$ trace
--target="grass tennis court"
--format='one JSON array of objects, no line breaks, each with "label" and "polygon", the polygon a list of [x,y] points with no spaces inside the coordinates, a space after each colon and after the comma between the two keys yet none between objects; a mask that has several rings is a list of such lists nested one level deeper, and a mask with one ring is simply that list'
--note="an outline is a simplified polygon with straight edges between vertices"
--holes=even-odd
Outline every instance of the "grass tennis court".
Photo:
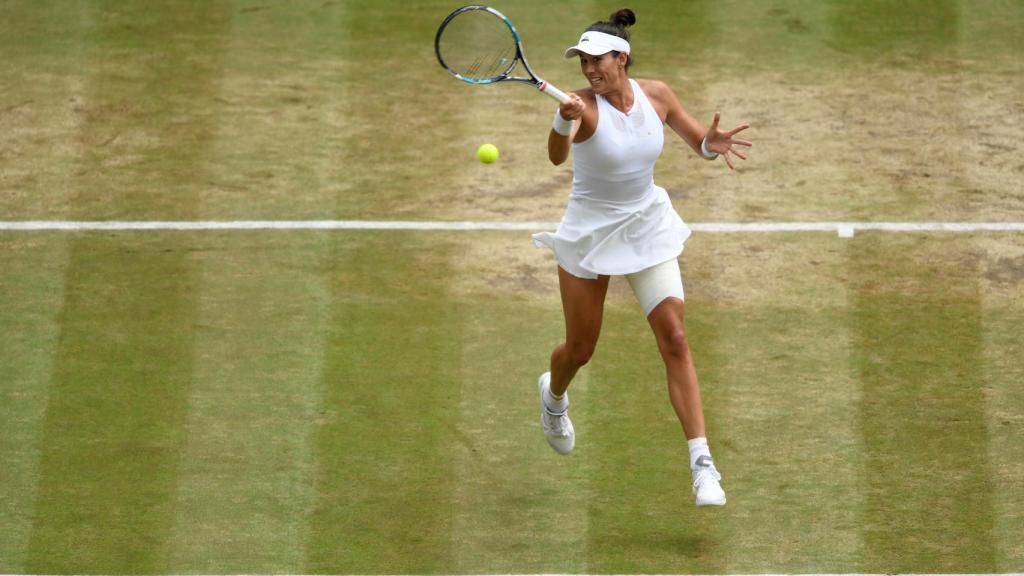
[{"label": "grass tennis court", "polygon": [[[694,234],[681,260],[687,295],[687,326],[702,383],[710,438],[730,501],[722,510],[694,508],[683,436],[669,404],[654,340],[624,280],[613,280],[598,354],[571,387],[578,448],[569,458],[554,455],[538,430],[535,381],[563,332],[554,263],[520,231],[0,231],[0,574],[541,573],[999,573],[1024,571],[1024,303],[1024,237],[1019,233],[861,233]],[[558,221],[571,183],[571,169],[547,164],[545,146],[552,102],[520,86],[468,87],[449,78],[433,60],[433,32],[455,4],[440,2],[12,2],[0,7],[0,220],[273,220]],[[720,108],[724,124],[751,121],[752,157],[734,173],[689,153],[669,138],[655,178],[691,222],[883,221],[1023,222],[1024,6],[1014,1],[634,2],[634,76],[665,79],[702,123]],[[566,90],[579,86],[578,64],[560,57],[583,29],[621,4],[519,0],[496,5],[517,24],[536,72]],[[473,153],[486,140],[502,149],[498,164],[483,167]]]}]

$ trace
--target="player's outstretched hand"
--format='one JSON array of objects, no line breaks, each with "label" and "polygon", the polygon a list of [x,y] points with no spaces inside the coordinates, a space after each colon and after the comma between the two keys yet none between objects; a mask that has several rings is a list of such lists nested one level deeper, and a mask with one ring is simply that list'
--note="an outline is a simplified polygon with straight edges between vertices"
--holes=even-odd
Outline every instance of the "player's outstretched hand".
[{"label": "player's outstretched hand", "polygon": [[746,140],[734,138],[736,134],[750,127],[750,123],[744,123],[726,132],[719,130],[720,112],[716,112],[714,116],[712,124],[705,137],[706,146],[709,151],[717,153],[723,156],[729,168],[734,169],[733,159],[731,158],[732,154],[741,159],[746,160],[747,156],[733,146],[739,146],[752,147],[752,143]]}]

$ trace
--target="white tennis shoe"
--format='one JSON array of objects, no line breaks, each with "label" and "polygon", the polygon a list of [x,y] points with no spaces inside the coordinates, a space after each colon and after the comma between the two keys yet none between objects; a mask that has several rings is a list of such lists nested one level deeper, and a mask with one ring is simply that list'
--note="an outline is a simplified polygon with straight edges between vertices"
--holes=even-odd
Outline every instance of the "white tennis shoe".
[{"label": "white tennis shoe", "polygon": [[693,483],[693,490],[697,507],[708,506],[721,506],[726,504],[726,496],[720,484],[721,476],[715,467],[710,455],[702,455],[697,459],[696,466],[692,469]]},{"label": "white tennis shoe", "polygon": [[541,403],[541,426],[547,441],[554,450],[560,454],[567,454],[573,450],[575,441],[574,429],[567,410],[561,413],[552,413],[547,407],[544,401],[544,397],[548,392],[550,385],[550,372],[546,372],[540,376],[538,383]]}]

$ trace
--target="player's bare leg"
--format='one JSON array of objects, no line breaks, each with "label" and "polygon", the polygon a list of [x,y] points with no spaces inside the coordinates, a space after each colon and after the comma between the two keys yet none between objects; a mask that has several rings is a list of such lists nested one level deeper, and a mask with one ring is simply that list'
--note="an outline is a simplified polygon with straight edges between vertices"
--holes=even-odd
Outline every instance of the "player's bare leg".
[{"label": "player's bare leg", "polygon": [[725,495],[720,486],[720,475],[715,467],[707,443],[703,409],[696,371],[686,335],[684,319],[685,309],[684,301],[675,298],[666,298],[648,316],[648,321],[654,332],[666,370],[670,400],[688,440],[691,467],[694,483],[693,488],[698,506],[725,504]]},{"label": "player's bare leg", "polygon": [[566,339],[553,350],[551,357],[550,372],[541,375],[538,383],[542,406],[541,423],[547,442],[558,452],[565,455],[574,448],[575,433],[568,415],[569,400],[567,390],[571,381],[581,367],[588,363],[596,348],[603,318],[603,309],[609,278],[604,276],[591,280],[576,277],[559,267],[559,278],[566,328]]},{"label": "player's bare leg", "polygon": [[553,395],[557,396],[565,393],[572,379],[580,368],[587,364],[595,351],[603,320],[603,309],[610,278],[604,275],[596,279],[585,279],[576,277],[559,267],[559,280],[566,330],[566,340],[556,347],[551,356],[551,390]]}]

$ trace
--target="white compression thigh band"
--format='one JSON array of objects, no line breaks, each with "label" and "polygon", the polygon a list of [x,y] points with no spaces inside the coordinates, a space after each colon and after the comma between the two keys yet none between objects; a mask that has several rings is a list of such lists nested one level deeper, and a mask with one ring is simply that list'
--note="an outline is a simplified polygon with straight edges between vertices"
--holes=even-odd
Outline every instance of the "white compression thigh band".
[{"label": "white compression thigh band", "polygon": [[677,260],[674,258],[636,273],[625,275],[637,299],[644,311],[645,316],[649,315],[665,298],[674,297],[685,301],[681,274]]}]

